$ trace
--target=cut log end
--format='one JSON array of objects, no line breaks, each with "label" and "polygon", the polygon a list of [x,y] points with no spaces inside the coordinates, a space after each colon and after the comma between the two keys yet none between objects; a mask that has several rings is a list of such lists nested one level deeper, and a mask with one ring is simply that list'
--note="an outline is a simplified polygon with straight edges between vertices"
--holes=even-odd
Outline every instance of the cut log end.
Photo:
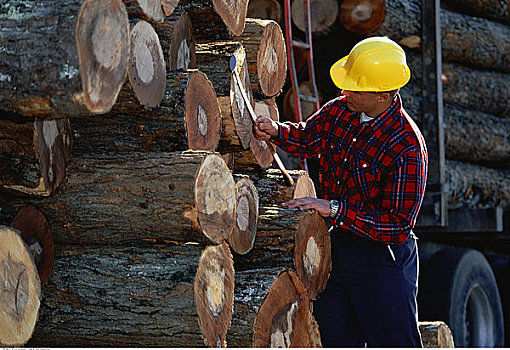
[{"label": "cut log end", "polygon": [[310,214],[303,217],[296,232],[294,258],[297,273],[307,290],[310,299],[314,300],[319,293],[323,291],[327,282],[331,268],[331,242],[327,227],[321,216],[316,212],[311,212]]},{"label": "cut log end", "polygon": [[317,324],[312,321],[313,317],[310,312],[310,303],[305,288],[294,271],[287,270],[283,270],[278,276],[272,284],[260,308],[255,321],[254,330],[254,347],[313,347],[319,344]]},{"label": "cut log end", "polygon": [[294,198],[311,197],[316,198],[316,192],[314,183],[305,171],[300,172],[295,181],[293,197]]},{"label": "cut log end", "polygon": [[234,274],[233,259],[227,244],[224,241],[221,245],[208,247],[202,252],[195,278],[194,287],[195,301],[199,317],[199,322],[205,344],[211,347],[226,347],[225,337],[231,321],[233,310],[234,284]]},{"label": "cut log end", "polygon": [[[312,32],[315,34],[324,34],[328,33],[335,22],[338,14],[338,2],[333,0],[311,0],[310,3],[312,27]],[[291,10],[292,20],[298,29],[304,32],[305,30],[304,0],[297,0],[292,2]]]},{"label": "cut log end", "polygon": [[444,322],[440,321],[433,322],[419,322],[419,327],[422,338],[423,344],[425,348],[454,348],[454,342],[452,334],[448,326]]},{"label": "cut log end", "polygon": [[212,0],[213,5],[216,11],[223,21],[227,27],[230,32],[235,36],[240,35],[244,30],[245,22],[248,6],[248,0]]},{"label": "cut log end", "polygon": [[247,254],[253,247],[256,235],[258,216],[258,211],[259,203],[258,192],[252,181],[248,178],[243,177],[237,181],[236,186],[235,184],[237,205],[236,210],[236,224],[234,227],[232,234],[228,239],[230,247],[238,254]]},{"label": "cut log end", "polygon": [[198,71],[194,71],[189,80],[186,93],[186,122],[188,137],[188,145],[190,149],[197,150],[216,150],[220,138],[221,116],[216,94],[212,85],[204,73]]},{"label": "cut log end", "polygon": [[49,225],[43,213],[35,206],[29,205],[22,208],[13,219],[11,223],[11,227],[20,231],[21,237],[28,247],[29,252],[37,268],[39,277],[41,282],[41,286],[45,285],[51,274],[54,261],[54,246],[53,239]]},{"label": "cut log end", "polygon": [[273,20],[278,23],[282,23],[283,13],[282,8],[280,4],[277,0],[251,0],[248,5],[247,16],[249,18],[257,18]]},{"label": "cut log end", "polygon": [[17,231],[6,226],[0,226],[0,240],[2,243],[0,246],[0,285],[3,287],[0,290],[0,344],[8,346],[22,346],[30,339],[37,321],[40,303],[40,282],[35,265],[30,255],[28,248]]},{"label": "cut log end", "polygon": [[151,25],[147,21],[140,20],[132,29],[130,35],[130,55],[128,69],[129,80],[139,102],[143,105],[149,107],[155,107],[159,105],[163,97],[166,85],[166,65],[159,39],[157,34]]},{"label": "cut log end", "polygon": [[161,4],[163,11],[166,16],[170,16],[174,11],[177,6],[179,1],[177,0],[161,0]]},{"label": "cut log end", "polygon": [[216,154],[210,154],[204,158],[196,177],[195,188],[195,199],[197,211],[198,221],[205,235],[214,242],[219,243],[226,239],[231,234],[234,227],[234,216],[236,199],[235,190],[235,183],[229,169],[221,157]]},{"label": "cut log end", "polygon": [[80,65],[80,70],[82,82],[84,103],[89,110],[94,113],[104,113],[110,111],[126,78],[129,54],[129,21],[127,12],[123,3],[119,0],[102,1],[98,0],[87,0],[82,5],[77,20],[75,36]]},{"label": "cut log end", "polygon": [[[250,149],[256,161],[260,167],[264,169],[269,167],[273,162],[274,158],[275,146],[269,147],[266,142],[257,140],[254,136],[250,142]],[[269,116],[272,120],[279,121],[279,116],[278,111],[276,103],[274,99],[267,99],[269,100],[256,101],[254,110],[257,116],[261,115],[265,116]]]},{"label": "cut log end", "polygon": [[363,35],[376,31],[382,24],[385,18],[385,10],[386,8],[384,0],[345,0],[342,4],[340,18],[341,22],[346,29],[352,32]]},{"label": "cut log end", "polygon": [[257,57],[257,73],[260,86],[264,95],[271,97],[277,96],[280,92],[285,82],[287,70],[287,63],[285,39],[279,25],[273,21],[268,21],[269,23],[265,26],[263,36]]}]

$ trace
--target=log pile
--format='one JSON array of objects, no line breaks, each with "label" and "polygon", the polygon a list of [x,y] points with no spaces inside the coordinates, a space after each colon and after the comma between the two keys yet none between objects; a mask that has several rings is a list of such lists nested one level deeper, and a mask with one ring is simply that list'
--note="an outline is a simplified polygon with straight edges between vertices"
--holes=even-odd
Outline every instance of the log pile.
[{"label": "log pile", "polygon": [[[278,120],[276,100],[286,80],[286,47],[280,27],[275,21],[246,18],[247,2],[192,1],[79,0],[67,2],[10,2],[4,6],[6,34],[1,38],[0,79],[0,159],[5,166],[0,172],[0,232],[18,244],[0,246],[0,283],[10,287],[0,292],[0,344],[10,346],[84,346],[143,347],[260,346],[278,345],[303,347],[320,345],[319,329],[311,313],[313,300],[326,284],[331,264],[329,235],[323,219],[315,213],[284,209],[279,203],[294,197],[315,196],[314,186],[305,171],[290,171],[295,183],[290,188],[281,172],[271,168],[273,150],[252,137],[252,123],[229,66],[230,56],[236,55],[237,68],[254,109]],[[250,288],[248,298],[245,287],[260,277],[264,282]],[[23,43],[25,51],[13,43]]]}]

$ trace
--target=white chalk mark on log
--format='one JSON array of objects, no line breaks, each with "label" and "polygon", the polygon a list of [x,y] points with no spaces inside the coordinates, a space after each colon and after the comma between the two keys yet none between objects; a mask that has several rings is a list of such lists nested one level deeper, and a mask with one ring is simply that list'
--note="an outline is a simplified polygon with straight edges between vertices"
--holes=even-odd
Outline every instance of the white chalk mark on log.
[{"label": "white chalk mark on log", "polygon": [[154,73],[154,67],[152,57],[150,51],[145,42],[141,42],[137,41],[135,45],[134,51],[136,56],[136,67],[138,75],[144,84],[148,84],[153,79]]},{"label": "white chalk mark on log", "polygon": [[197,111],[198,130],[202,136],[206,136],[207,134],[208,127],[207,122],[207,114],[204,108],[201,104],[198,104]]},{"label": "white chalk mark on log", "polygon": [[[97,23],[93,31],[92,38],[93,52],[97,60],[104,69],[111,70],[119,65],[122,56],[121,54],[124,49],[122,40],[123,36],[120,28],[107,16],[101,16],[97,21]],[[113,49],[111,48],[113,43]]]},{"label": "white chalk mark on log", "polygon": [[305,272],[310,279],[314,276],[320,264],[321,255],[316,241],[313,236],[309,238],[307,243],[305,253],[303,256],[303,264],[305,268]]},{"label": "white chalk mark on log", "polygon": [[224,306],[225,286],[225,271],[219,263],[217,259],[212,259],[210,262],[209,268],[211,272],[208,276],[208,281],[206,289],[206,293],[208,301],[209,308],[214,316],[217,317],[221,314]]},{"label": "white chalk mark on log", "polygon": [[248,227],[249,223],[249,214],[250,212],[248,198],[246,197],[240,197],[238,204],[237,202],[236,215],[237,225],[241,231],[246,231]]},{"label": "white chalk mark on log", "polygon": [[182,40],[177,53],[177,57],[176,68],[179,69],[185,70],[189,68],[190,60],[190,51],[191,47],[188,46],[185,39],[183,40]]},{"label": "white chalk mark on log", "polygon": [[363,3],[361,3],[356,6],[355,7],[351,13],[352,18],[356,21],[360,22],[367,21],[371,18],[373,11],[372,7],[367,4]]},{"label": "white chalk mark on log", "polygon": [[278,59],[277,54],[273,46],[271,46],[264,52],[263,66],[266,67],[268,73],[272,74],[278,70]]},{"label": "white chalk mark on log", "polygon": [[294,322],[299,300],[295,300],[293,303],[288,305],[274,316],[271,328],[271,348],[286,348],[290,347],[291,343],[291,339],[294,327]]}]

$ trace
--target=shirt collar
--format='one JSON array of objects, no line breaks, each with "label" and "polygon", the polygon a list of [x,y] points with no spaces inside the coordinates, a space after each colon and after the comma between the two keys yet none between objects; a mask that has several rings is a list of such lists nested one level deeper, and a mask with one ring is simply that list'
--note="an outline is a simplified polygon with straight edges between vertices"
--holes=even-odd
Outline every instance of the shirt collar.
[{"label": "shirt collar", "polygon": [[[395,122],[394,116],[400,112],[402,108],[401,98],[398,92],[393,102],[388,109],[387,109],[382,113],[380,115],[365,123],[366,125],[371,127],[376,134],[381,134],[389,127]],[[359,118],[359,114],[357,113],[357,118]]]}]

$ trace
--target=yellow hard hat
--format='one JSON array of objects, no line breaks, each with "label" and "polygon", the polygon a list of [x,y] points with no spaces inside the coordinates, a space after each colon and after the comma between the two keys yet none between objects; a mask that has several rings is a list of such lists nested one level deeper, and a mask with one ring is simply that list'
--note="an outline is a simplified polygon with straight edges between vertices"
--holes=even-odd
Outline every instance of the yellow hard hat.
[{"label": "yellow hard hat", "polygon": [[397,43],[386,37],[371,37],[361,41],[355,45],[349,54],[333,64],[330,70],[330,75],[335,85],[341,89],[352,91],[391,91],[402,87],[410,80],[410,70],[406,62],[406,56],[404,51]]}]

